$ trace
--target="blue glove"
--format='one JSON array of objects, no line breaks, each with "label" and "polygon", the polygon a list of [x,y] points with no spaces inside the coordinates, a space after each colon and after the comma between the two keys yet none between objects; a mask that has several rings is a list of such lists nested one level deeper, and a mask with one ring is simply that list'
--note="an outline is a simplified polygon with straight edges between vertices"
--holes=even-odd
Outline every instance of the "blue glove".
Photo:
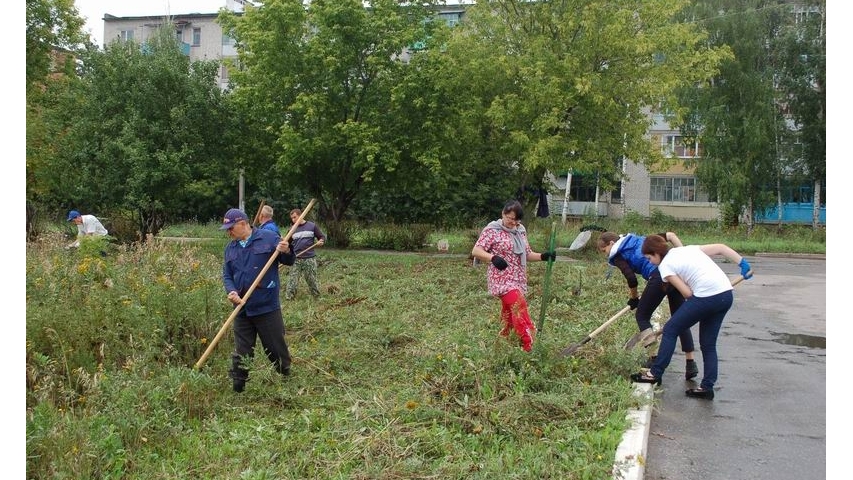
[{"label": "blue glove", "polygon": [[742,275],[744,279],[749,279],[754,275],[751,273],[749,273],[751,269],[750,265],[745,258],[742,257],[742,259],[739,265],[741,269],[741,275]]},{"label": "blue glove", "polygon": [[507,268],[508,264],[505,259],[497,255],[493,255],[491,259],[491,263],[499,270],[503,270]]}]

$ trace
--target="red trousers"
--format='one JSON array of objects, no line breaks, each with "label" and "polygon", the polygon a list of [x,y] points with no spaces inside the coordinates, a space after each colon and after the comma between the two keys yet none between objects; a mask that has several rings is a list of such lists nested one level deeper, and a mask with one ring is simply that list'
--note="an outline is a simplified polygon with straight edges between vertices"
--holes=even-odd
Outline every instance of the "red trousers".
[{"label": "red trousers", "polygon": [[502,304],[501,318],[503,325],[500,335],[504,336],[508,336],[511,329],[514,329],[520,340],[522,348],[527,352],[531,351],[536,331],[536,328],[532,322],[529,315],[526,300],[519,290],[512,290],[500,297]]}]

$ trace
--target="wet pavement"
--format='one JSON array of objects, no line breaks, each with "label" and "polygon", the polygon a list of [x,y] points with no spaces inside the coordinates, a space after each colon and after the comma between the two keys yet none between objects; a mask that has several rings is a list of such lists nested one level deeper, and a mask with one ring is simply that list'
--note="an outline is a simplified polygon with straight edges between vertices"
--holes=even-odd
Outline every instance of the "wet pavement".
[{"label": "wet pavement", "polygon": [[[755,272],[755,277],[736,286],[734,304],[725,319],[718,342],[719,374],[713,401],[689,398],[683,392],[699,384],[684,380],[684,356],[678,349],[656,392],[649,433],[644,478],[652,480],[827,479],[826,369],[826,261],[821,259],[786,258],[747,256]],[[726,263],[720,265],[733,279],[740,273],[736,265]],[[701,377],[701,353],[697,352],[697,359]],[[698,344],[698,327],[693,332]]]}]

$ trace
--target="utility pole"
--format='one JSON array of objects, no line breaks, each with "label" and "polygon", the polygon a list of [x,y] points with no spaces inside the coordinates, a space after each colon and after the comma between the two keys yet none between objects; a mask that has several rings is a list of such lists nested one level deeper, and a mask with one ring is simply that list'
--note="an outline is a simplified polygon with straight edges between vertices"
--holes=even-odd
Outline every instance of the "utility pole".
[{"label": "utility pole", "polygon": [[241,169],[239,178],[238,187],[238,204],[239,202],[238,208],[245,212],[244,189],[244,169]]}]

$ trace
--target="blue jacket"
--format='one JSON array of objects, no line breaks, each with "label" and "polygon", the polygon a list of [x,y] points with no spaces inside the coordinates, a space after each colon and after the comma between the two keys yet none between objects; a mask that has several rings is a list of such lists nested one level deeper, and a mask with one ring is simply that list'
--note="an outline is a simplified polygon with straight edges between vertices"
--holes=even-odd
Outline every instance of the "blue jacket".
[{"label": "blue jacket", "polygon": [[[224,252],[224,260],[222,276],[225,292],[237,291],[242,298],[246,294],[258,275],[274,253],[281,236],[265,229],[255,228],[243,247],[238,241],[233,240],[226,245]],[[292,250],[289,254],[279,253],[277,257],[242,308],[240,315],[253,316],[264,314],[281,308],[279,294],[280,285],[278,264],[293,265],[295,257]]]},{"label": "blue jacket", "polygon": [[614,260],[617,255],[621,255],[629,264],[634,271],[642,276],[645,280],[649,279],[651,274],[657,267],[650,262],[643,255],[641,251],[645,237],[643,236],[627,233],[619,244],[616,252],[612,252],[608,260],[609,264],[614,265]]},{"label": "blue jacket", "polygon": [[280,231],[279,228],[276,223],[272,220],[268,220],[268,221],[261,225],[260,225],[259,229],[264,229],[272,231],[280,235]]}]

